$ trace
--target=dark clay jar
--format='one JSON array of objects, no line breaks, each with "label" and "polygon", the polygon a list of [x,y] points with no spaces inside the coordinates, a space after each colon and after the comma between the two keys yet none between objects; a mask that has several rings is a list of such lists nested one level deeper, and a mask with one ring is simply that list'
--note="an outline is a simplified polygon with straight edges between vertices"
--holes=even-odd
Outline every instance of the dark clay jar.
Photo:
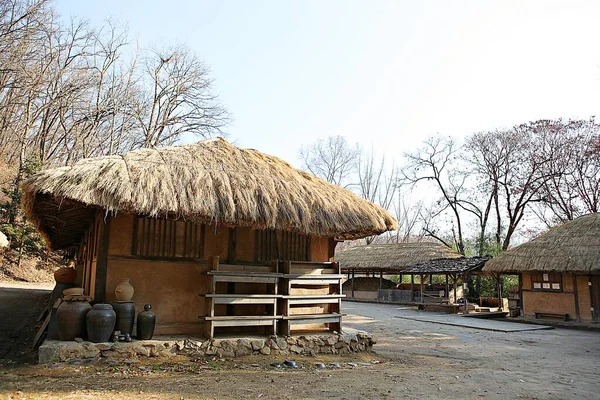
[{"label": "dark clay jar", "polygon": [[152,308],[150,304],[146,304],[143,311],[138,314],[137,321],[137,338],[141,340],[148,340],[152,338],[154,332],[156,321],[156,314],[150,309]]},{"label": "dark clay jar", "polygon": [[58,308],[56,316],[59,336],[61,340],[65,341],[69,340],[73,340],[78,337],[81,338],[86,338],[86,315],[91,308],[90,304],[86,301],[64,301]]},{"label": "dark clay jar", "polygon": [[133,330],[134,323],[135,317],[135,306],[134,302],[128,301],[117,301],[112,304],[112,306],[116,314],[116,324],[113,330],[117,330],[124,334],[127,333],[131,335]]},{"label": "dark clay jar", "polygon": [[114,330],[116,319],[116,314],[114,311],[112,305],[100,303],[94,305],[91,310],[87,313],[86,322],[88,337],[89,341],[97,343],[104,342],[108,342]]}]

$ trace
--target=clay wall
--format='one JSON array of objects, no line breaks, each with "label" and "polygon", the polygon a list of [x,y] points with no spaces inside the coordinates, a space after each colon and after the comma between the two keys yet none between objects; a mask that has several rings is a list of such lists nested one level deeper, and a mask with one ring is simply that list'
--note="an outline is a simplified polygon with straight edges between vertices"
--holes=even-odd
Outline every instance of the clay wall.
[{"label": "clay wall", "polygon": [[[135,216],[120,214],[111,218],[109,226],[105,301],[109,303],[115,300],[114,290],[122,278],[129,278],[135,290],[133,300],[136,304],[136,312],[142,311],[144,304],[151,303],[157,315],[157,323],[156,334],[197,333],[202,332],[202,323],[198,317],[205,314],[204,298],[208,257],[218,255],[222,263],[236,263],[253,262],[255,258],[255,231],[247,227],[234,228],[206,226],[204,230],[204,258],[191,260],[185,259],[162,259],[154,257],[133,256],[133,244]],[[312,261],[328,261],[330,252],[330,238],[311,238],[310,251]]]},{"label": "clay wall", "polygon": [[[531,277],[530,273],[522,273],[523,295],[523,313],[527,316],[534,316],[536,312],[543,312],[563,314],[569,314],[569,320],[577,320],[577,312],[575,302],[575,291],[573,275],[566,273],[562,273],[562,290],[555,292],[550,291],[532,290]],[[592,319],[590,308],[590,297],[587,283],[588,279],[587,275],[578,275],[576,277],[580,319],[584,321],[588,321]]]}]

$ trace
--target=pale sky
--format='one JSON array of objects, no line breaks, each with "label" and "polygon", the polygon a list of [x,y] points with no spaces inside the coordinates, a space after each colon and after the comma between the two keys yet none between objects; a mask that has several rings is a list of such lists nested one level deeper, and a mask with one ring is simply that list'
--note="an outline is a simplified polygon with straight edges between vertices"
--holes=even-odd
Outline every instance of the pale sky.
[{"label": "pale sky", "polygon": [[437,133],[460,136],[542,118],[587,118],[600,113],[600,1],[311,1],[188,1],[58,0],[53,4],[64,18],[77,16],[99,26],[103,19],[112,17],[129,26],[131,35],[144,47],[177,44],[186,44],[209,66],[215,82],[215,91],[235,119],[227,131],[238,144],[278,156],[299,167],[298,150],[300,146],[331,135],[341,135],[393,157],[415,148],[427,136]]}]

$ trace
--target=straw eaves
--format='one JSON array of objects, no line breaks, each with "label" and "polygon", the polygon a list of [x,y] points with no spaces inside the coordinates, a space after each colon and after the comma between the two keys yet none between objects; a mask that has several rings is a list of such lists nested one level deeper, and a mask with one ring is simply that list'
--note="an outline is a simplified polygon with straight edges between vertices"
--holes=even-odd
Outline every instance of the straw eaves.
[{"label": "straw eaves", "polygon": [[359,272],[382,272],[397,273],[408,267],[414,266],[419,263],[436,259],[444,259],[463,258],[461,254],[446,246],[440,243],[434,242],[417,242],[413,243],[377,244],[355,246],[350,248],[336,253],[336,260],[344,272],[349,272],[353,270]]},{"label": "straw eaves", "polygon": [[600,271],[600,213],[591,213],[551,229],[533,240],[506,251],[498,256],[487,262],[483,270],[497,272],[549,271],[564,272],[585,272]]},{"label": "straw eaves", "polygon": [[70,246],[77,236],[68,231],[82,229],[74,223],[98,210],[109,213],[125,213],[156,217],[182,218],[198,222],[229,226],[247,226],[294,231],[310,235],[352,239],[373,235],[397,228],[397,221],[384,209],[358,197],[353,193],[293,167],[281,159],[250,149],[239,148],[220,138],[201,141],[193,144],[131,151],[122,155],[85,159],[72,166],[44,170],[25,182],[23,206],[27,216],[46,237],[52,247],[56,249]]}]

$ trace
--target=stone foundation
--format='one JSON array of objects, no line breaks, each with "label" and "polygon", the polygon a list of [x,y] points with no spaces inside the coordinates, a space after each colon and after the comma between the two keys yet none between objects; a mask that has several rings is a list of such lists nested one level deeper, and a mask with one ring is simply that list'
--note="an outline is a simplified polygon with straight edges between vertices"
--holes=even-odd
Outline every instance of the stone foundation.
[{"label": "stone foundation", "polygon": [[68,361],[74,359],[106,359],[119,361],[135,359],[141,357],[160,357],[165,358],[181,355],[197,357],[204,356],[229,358],[250,355],[287,355],[346,354],[364,351],[370,351],[375,342],[370,334],[345,327],[343,334],[327,334],[283,337],[279,336],[243,338],[210,339],[198,339],[187,337],[158,337],[152,340],[135,340],[129,343],[123,342],[94,343],[85,341],[69,341],[47,340],[40,346],[38,354],[38,362],[42,364]]}]

